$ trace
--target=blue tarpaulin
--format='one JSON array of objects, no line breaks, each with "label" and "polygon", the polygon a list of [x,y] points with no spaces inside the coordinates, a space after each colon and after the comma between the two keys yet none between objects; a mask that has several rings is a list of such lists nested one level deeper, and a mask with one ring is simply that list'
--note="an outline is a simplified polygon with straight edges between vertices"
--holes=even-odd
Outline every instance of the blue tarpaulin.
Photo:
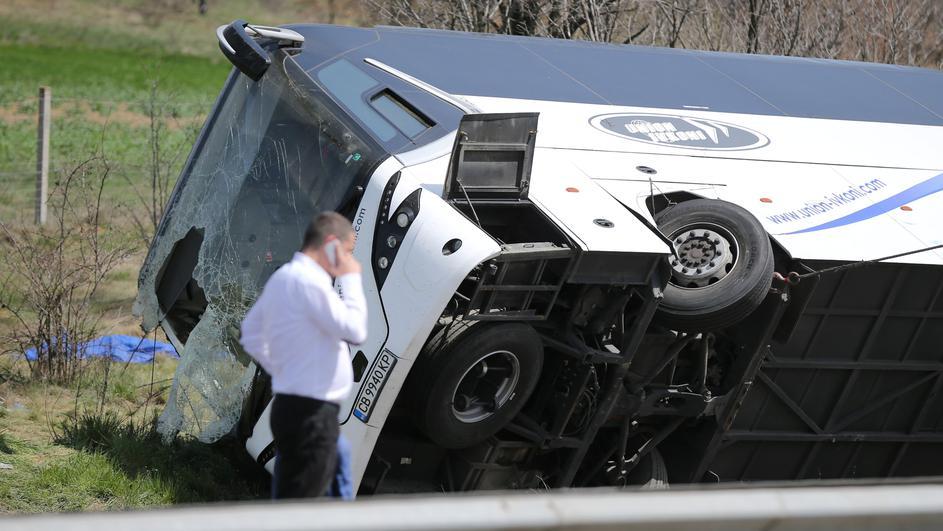
[{"label": "blue tarpaulin", "polygon": [[[180,357],[171,344],[150,339],[124,335],[108,335],[90,341],[80,346],[80,356],[84,358],[97,357],[109,357],[115,361],[135,363],[148,363],[152,361],[155,355],[161,353],[176,358]],[[26,359],[37,360],[37,348],[31,348],[25,352]]]}]

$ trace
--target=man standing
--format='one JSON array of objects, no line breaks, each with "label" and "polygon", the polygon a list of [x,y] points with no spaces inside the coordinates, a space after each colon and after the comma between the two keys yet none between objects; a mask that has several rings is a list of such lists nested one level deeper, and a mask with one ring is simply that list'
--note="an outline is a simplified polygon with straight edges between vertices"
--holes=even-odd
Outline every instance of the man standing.
[{"label": "man standing", "polygon": [[[349,394],[353,377],[349,351],[345,343],[358,344],[365,340],[367,331],[366,306],[361,280],[361,266],[353,256],[354,232],[350,222],[338,213],[328,212],[316,216],[306,231],[301,250],[270,277],[258,299],[243,320],[241,342],[246,351],[271,375],[274,396],[270,419],[276,453],[272,497],[278,499],[322,496],[330,485],[336,471],[339,403]],[[340,286],[343,300],[333,288],[332,276]]]}]

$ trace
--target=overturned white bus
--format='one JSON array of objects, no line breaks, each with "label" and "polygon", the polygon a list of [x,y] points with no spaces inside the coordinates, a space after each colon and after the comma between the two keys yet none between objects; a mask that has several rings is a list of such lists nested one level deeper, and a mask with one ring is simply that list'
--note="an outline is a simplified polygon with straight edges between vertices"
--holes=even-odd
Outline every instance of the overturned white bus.
[{"label": "overturned white bus", "polygon": [[[271,464],[267,378],[238,347],[238,323],[269,275],[297,249],[306,223],[318,210],[337,210],[352,219],[358,235],[355,254],[364,264],[371,331],[365,344],[350,349],[357,389],[341,409],[342,431],[353,445],[355,478],[361,493],[648,484],[709,481],[943,475],[943,193],[943,73],[921,69],[835,61],[715,53],[387,27],[359,28],[313,25],[265,28],[238,21],[219,29],[220,49],[235,65],[181,175],[141,273],[137,307],[148,330],[160,325],[183,355],[161,429],[191,431],[206,440],[237,435],[260,465]],[[905,253],[885,262],[815,274],[822,269]]]}]

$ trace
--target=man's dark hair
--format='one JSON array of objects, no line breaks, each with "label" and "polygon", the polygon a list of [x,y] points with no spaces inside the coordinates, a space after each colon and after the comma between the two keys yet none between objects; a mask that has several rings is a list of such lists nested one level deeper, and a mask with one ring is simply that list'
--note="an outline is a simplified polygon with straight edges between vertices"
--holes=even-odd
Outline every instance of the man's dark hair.
[{"label": "man's dark hair", "polygon": [[318,214],[312,219],[305,232],[301,250],[312,248],[317,248],[321,246],[329,235],[333,235],[341,241],[352,235],[354,231],[351,222],[343,216],[335,212],[329,211]]}]

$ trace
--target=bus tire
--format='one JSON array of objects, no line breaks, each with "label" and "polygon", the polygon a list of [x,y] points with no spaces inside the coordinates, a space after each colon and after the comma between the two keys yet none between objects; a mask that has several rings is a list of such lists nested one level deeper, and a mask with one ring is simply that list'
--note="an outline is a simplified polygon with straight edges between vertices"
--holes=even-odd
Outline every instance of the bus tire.
[{"label": "bus tire", "polygon": [[417,362],[418,378],[411,378],[411,389],[418,427],[431,439],[444,448],[454,449],[471,447],[494,435],[516,416],[538,383],[543,361],[543,349],[540,337],[531,325],[517,323],[497,324],[460,322],[437,334]]},{"label": "bus tire", "polygon": [[658,227],[672,242],[676,255],[669,258],[671,276],[656,314],[656,322],[678,331],[706,331],[724,328],[737,323],[749,315],[761,304],[770,288],[774,264],[773,250],[767,233],[758,220],[742,207],[725,201],[705,199],[696,199],[673,205],[654,216]]}]

